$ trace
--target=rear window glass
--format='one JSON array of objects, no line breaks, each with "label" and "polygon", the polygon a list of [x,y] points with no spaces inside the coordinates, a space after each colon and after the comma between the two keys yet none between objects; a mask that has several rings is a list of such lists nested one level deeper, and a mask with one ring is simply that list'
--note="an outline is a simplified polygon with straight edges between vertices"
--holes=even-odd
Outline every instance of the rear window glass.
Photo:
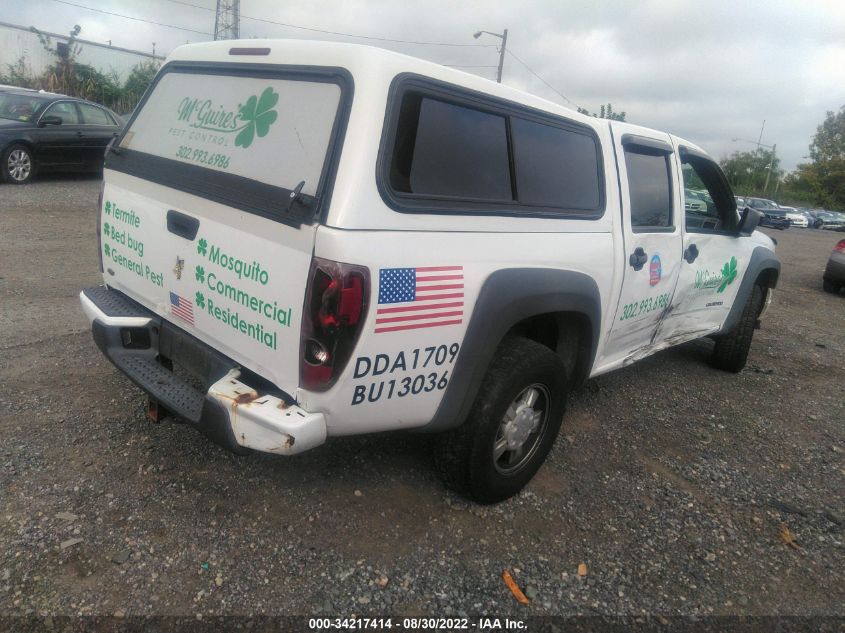
[{"label": "rear window glass", "polygon": [[337,83],[248,76],[227,76],[196,73],[170,72],[161,77],[120,144],[123,148],[245,178],[272,186],[291,189],[304,180],[302,194],[316,194],[330,142],[341,96],[341,88]]}]

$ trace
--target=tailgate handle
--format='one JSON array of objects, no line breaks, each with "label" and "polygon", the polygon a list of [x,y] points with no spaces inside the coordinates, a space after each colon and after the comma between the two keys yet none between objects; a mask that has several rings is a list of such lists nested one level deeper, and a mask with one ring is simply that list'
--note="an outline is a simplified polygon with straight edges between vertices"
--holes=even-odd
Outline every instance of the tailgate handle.
[{"label": "tailgate handle", "polygon": [[167,211],[167,227],[168,231],[193,242],[197,234],[200,224],[199,220],[190,216],[174,210]]}]

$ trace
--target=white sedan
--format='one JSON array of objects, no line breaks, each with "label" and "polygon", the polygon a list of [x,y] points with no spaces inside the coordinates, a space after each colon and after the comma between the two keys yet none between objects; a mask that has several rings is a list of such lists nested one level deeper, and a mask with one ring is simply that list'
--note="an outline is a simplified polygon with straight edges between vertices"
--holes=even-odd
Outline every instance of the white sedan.
[{"label": "white sedan", "polygon": [[807,228],[809,223],[807,217],[792,207],[781,206],[780,208],[786,212],[786,216],[790,221],[792,226],[795,226],[803,228]]}]

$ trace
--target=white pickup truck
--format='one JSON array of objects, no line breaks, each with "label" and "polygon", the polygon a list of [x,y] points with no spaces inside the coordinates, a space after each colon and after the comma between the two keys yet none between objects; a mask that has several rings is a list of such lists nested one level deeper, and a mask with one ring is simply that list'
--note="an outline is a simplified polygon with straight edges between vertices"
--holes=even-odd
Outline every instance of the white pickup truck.
[{"label": "white pickup truck", "polygon": [[[520,91],[431,63],[374,48],[326,42],[252,40],[185,45],[172,53],[107,156],[98,227],[104,286],[84,290],[80,297],[100,350],[148,394],[151,418],[174,415],[235,452],[264,451],[287,455],[313,448],[333,436],[407,429],[439,433],[435,460],[447,484],[482,502],[495,502],[518,492],[540,467],[559,432],[568,391],[577,381],[622,367],[670,346],[706,336],[714,338],[713,365],[736,372],[744,366],[755,328],[781,269],[771,239],[755,229],[760,214],[748,208],[740,213],[720,168],[698,146],[667,133],[583,115]],[[714,204],[685,213],[684,191],[705,190]]]}]

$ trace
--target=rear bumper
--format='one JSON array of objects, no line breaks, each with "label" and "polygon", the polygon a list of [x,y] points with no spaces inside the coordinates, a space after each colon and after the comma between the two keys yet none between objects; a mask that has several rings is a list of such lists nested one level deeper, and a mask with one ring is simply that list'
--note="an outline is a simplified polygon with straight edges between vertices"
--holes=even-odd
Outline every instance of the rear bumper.
[{"label": "rear bumper", "polygon": [[[324,414],[307,412],[293,403],[289,396],[262,384],[260,379],[253,379],[232,361],[204,343],[182,331],[117,291],[95,286],[79,293],[82,307],[91,324],[94,340],[104,355],[157,403],[194,426],[217,443],[235,452],[244,452],[248,449],[286,455],[300,453],[324,443],[327,435]],[[195,381],[186,380],[167,368],[174,362],[188,369]],[[199,389],[194,382],[202,383]]]}]

